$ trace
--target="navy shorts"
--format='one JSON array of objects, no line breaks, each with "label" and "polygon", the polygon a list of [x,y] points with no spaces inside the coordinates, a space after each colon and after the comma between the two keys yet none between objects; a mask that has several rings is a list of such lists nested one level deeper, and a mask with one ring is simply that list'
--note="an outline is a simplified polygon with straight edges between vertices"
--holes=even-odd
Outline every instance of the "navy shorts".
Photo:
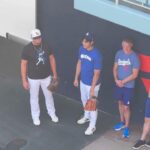
[{"label": "navy shorts", "polygon": [[129,106],[132,100],[133,100],[134,94],[134,88],[130,88],[124,87],[121,88],[117,86],[115,86],[114,96],[117,101],[122,101],[124,105]]},{"label": "navy shorts", "polygon": [[145,116],[146,118],[150,118],[150,98],[148,98],[146,102],[145,112]]}]

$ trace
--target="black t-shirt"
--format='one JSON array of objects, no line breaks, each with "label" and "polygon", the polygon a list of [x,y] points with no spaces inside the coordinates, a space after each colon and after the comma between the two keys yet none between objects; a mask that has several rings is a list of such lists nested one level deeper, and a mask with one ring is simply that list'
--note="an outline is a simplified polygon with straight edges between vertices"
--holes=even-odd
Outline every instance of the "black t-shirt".
[{"label": "black t-shirt", "polygon": [[23,60],[27,60],[28,61],[27,72],[29,78],[34,79],[43,79],[49,76],[51,72],[50,65],[49,56],[53,54],[51,50],[48,45],[43,43],[39,46],[37,47],[32,45],[34,44],[30,43],[28,45],[24,47],[22,54],[22,58]]}]

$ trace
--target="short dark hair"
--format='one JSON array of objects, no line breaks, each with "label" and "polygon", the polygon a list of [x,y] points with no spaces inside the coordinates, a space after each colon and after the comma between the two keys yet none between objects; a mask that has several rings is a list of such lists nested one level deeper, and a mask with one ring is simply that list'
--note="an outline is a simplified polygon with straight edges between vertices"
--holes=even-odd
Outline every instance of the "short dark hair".
[{"label": "short dark hair", "polygon": [[132,39],[130,38],[125,38],[124,37],[123,42],[126,42],[130,44],[134,45],[134,43]]}]

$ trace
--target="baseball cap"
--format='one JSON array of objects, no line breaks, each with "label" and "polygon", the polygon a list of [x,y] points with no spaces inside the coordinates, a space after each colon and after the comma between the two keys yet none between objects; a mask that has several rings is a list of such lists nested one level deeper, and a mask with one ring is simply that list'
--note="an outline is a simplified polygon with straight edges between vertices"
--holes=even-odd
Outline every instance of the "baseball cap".
[{"label": "baseball cap", "polygon": [[41,37],[41,31],[38,29],[33,29],[31,32],[31,38],[34,39]]},{"label": "baseball cap", "polygon": [[90,42],[94,41],[94,37],[92,33],[88,32],[87,32],[84,37],[85,40],[89,42]]}]

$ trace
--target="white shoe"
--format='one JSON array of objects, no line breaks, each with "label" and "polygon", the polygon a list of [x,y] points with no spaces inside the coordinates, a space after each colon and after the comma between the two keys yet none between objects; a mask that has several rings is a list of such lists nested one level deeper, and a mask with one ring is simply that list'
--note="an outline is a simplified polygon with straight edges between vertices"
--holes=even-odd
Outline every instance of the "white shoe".
[{"label": "white shoe", "polygon": [[95,126],[94,128],[88,127],[86,131],[85,130],[85,135],[93,135],[93,134],[96,130]]},{"label": "white shoe", "polygon": [[52,117],[51,115],[52,122],[57,123],[59,122],[59,118],[55,115],[53,115]]},{"label": "white shoe", "polygon": [[82,117],[84,118],[79,119],[77,122],[77,124],[81,124],[79,125],[84,124],[90,121],[88,118]]},{"label": "white shoe", "polygon": [[35,126],[39,126],[40,124],[40,119],[38,118],[34,119],[33,118],[33,123]]}]

